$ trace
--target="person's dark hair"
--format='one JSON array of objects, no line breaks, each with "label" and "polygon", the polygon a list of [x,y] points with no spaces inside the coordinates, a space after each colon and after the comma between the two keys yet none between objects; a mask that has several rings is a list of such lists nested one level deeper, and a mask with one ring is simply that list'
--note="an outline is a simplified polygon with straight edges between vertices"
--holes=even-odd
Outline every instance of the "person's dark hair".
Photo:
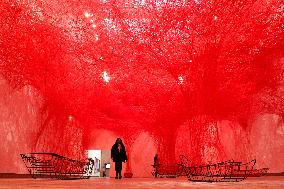
[{"label": "person's dark hair", "polygon": [[116,143],[122,143],[122,142],[121,138],[117,138],[116,141]]},{"label": "person's dark hair", "polygon": [[116,149],[118,146],[118,144],[121,144],[121,146],[125,151],[125,147],[123,143],[121,138],[117,138],[115,143],[114,146]]}]

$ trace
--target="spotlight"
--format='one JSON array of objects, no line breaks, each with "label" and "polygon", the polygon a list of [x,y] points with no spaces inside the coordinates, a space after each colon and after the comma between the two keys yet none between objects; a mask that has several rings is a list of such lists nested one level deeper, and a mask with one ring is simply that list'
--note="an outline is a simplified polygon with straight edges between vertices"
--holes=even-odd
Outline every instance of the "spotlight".
[{"label": "spotlight", "polygon": [[178,83],[179,85],[183,84],[184,78],[181,76],[179,76],[178,79]]},{"label": "spotlight", "polygon": [[91,17],[91,14],[87,12],[84,13],[85,18],[87,18]]},{"label": "spotlight", "polygon": [[103,73],[103,78],[106,83],[108,83],[110,80],[110,78],[107,72],[105,70]]},{"label": "spotlight", "polygon": [[71,115],[68,116],[69,121],[71,121],[75,118]]}]

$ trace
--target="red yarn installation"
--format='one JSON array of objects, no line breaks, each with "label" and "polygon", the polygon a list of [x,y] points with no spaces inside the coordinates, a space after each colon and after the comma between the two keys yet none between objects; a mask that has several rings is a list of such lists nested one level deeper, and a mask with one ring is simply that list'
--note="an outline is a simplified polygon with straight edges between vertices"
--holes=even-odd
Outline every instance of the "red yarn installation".
[{"label": "red yarn installation", "polygon": [[[37,90],[42,97],[44,103],[41,113],[41,124],[33,136],[33,150],[52,151],[68,155],[81,152],[87,148],[91,130],[104,129],[113,131],[124,138],[129,149],[138,134],[145,131],[149,133],[157,143],[159,157],[165,162],[174,162],[177,156],[175,143],[179,126],[186,123],[190,131],[190,137],[185,135],[190,141],[190,147],[182,146],[191,149],[191,160],[197,164],[222,160],[232,157],[225,150],[220,141],[218,121],[227,120],[238,123],[243,130],[250,130],[251,122],[257,114],[268,113],[284,116],[284,108],[283,88],[284,84],[283,43],[283,2],[279,0],[250,0],[246,1],[232,0],[178,0],[148,0],[132,1],[106,0],[78,1],[74,0],[48,1],[3,0],[0,4],[0,73],[14,89],[19,89],[25,86],[31,86]],[[70,152],[65,146],[72,146],[69,139],[76,137],[75,144],[82,142],[77,151]],[[66,138],[60,141],[51,139],[55,136]],[[247,140],[241,139],[235,143],[240,144]],[[250,152],[239,148],[244,154]]]}]

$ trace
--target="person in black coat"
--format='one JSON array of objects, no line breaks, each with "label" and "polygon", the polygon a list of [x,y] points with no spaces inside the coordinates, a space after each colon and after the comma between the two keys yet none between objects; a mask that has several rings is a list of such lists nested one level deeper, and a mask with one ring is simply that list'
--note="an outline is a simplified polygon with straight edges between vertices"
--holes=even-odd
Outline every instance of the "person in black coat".
[{"label": "person in black coat", "polygon": [[122,162],[126,162],[127,161],[127,157],[125,147],[121,139],[119,138],[118,137],[115,143],[112,147],[111,152],[111,157],[112,159],[115,163],[116,179],[120,179],[122,178],[121,174],[122,168]]}]

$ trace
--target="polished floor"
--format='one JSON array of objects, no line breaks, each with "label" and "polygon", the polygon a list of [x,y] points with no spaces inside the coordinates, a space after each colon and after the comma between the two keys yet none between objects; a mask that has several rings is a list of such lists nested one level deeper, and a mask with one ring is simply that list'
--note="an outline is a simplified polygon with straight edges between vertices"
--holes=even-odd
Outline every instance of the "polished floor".
[{"label": "polished floor", "polygon": [[284,189],[284,176],[264,176],[266,177],[249,178],[243,181],[235,183],[196,183],[187,181],[186,178],[176,178],[178,179],[170,178],[161,178],[157,179],[151,178],[136,178],[116,180],[112,178],[93,178],[85,180],[63,180],[41,179],[0,179],[0,189],[24,189],[33,188],[48,189],[52,188],[57,189],[92,189],[102,189],[104,188],[109,189],[113,189],[117,188],[122,189],[176,189],[189,188],[193,189],[208,188],[214,189],[215,188],[246,189],[265,189],[269,188],[276,189]]}]

